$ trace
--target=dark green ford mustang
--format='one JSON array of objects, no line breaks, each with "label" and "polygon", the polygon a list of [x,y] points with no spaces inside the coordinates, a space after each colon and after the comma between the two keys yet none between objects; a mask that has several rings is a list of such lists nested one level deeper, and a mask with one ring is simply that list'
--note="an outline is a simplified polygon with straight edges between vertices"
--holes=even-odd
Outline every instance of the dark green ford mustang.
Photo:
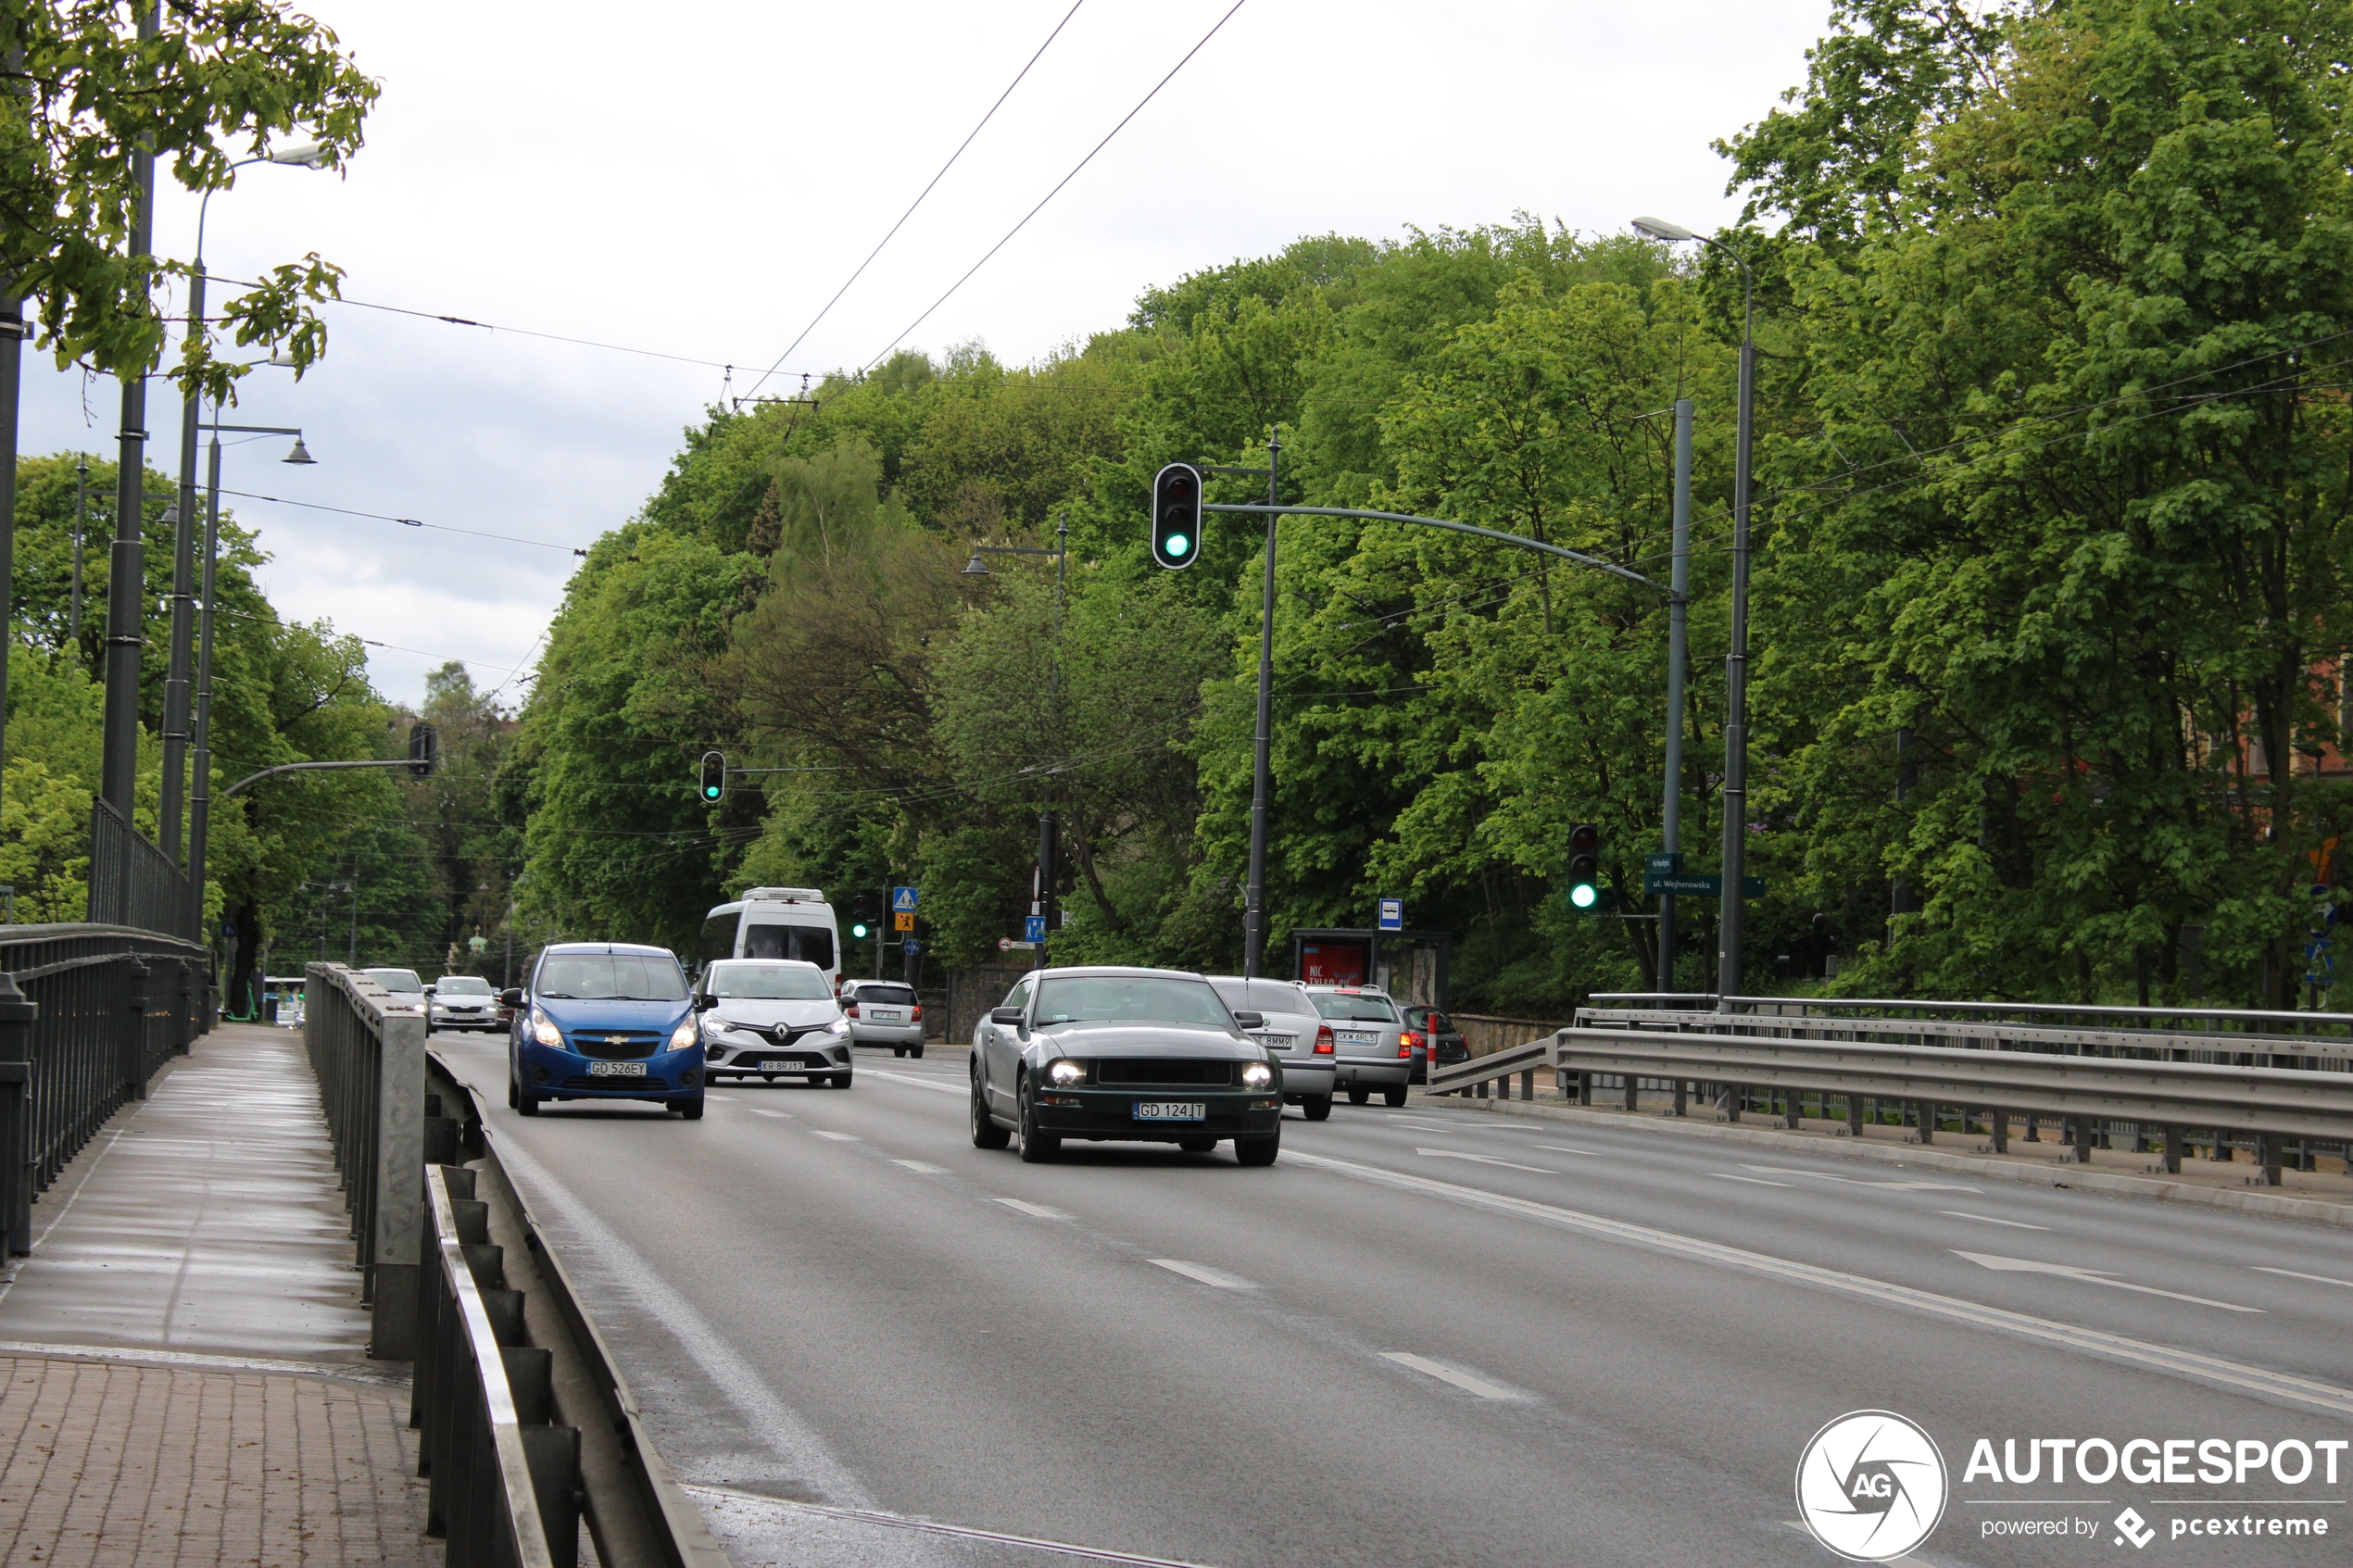
[{"label": "dark green ford mustang", "polygon": [[1282,1099],[1281,1063],[1244,1033],[1265,1024],[1256,1013],[1233,1013],[1202,975],[1163,970],[1077,967],[1042,970],[1025,977],[975,1030],[972,1058],[972,1141],[982,1148],[1003,1148],[1018,1131],[1024,1160],[1052,1160],[1065,1139],[1172,1141],[1190,1152],[1206,1152],[1229,1138],[1242,1165],[1271,1165],[1278,1153]]}]

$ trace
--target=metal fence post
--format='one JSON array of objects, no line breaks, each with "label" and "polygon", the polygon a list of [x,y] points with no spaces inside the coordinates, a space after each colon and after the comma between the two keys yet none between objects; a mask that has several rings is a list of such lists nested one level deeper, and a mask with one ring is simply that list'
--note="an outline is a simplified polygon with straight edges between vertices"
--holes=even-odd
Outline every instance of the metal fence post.
[{"label": "metal fence post", "polygon": [[120,1073],[123,1087],[129,1091],[129,1098],[145,1101],[148,1097],[145,1065],[145,1039],[149,997],[150,968],[134,953],[129,956],[126,967],[121,1005]]},{"label": "metal fence post", "polygon": [[19,990],[11,973],[0,970],[0,1255],[29,1253],[31,1241],[30,1207],[33,1184],[30,1119],[31,1025],[38,1010]]},{"label": "metal fence post", "polygon": [[2168,1124],[2163,1129],[2163,1152],[2162,1168],[2168,1174],[2180,1174],[2184,1132],[2179,1125]]},{"label": "metal fence post", "polygon": [[409,1360],[414,1356],[418,1317],[418,1253],[423,1187],[423,1122],[425,1073],[425,1018],[421,1013],[384,1017],[376,1067],[381,1075],[377,1102],[371,1278],[372,1307],[371,1355],[381,1360]]}]

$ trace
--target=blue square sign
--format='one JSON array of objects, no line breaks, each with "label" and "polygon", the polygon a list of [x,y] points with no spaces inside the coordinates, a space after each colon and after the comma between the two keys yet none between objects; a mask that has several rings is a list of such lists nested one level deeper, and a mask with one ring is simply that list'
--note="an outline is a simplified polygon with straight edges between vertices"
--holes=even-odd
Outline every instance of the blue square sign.
[{"label": "blue square sign", "polygon": [[917,911],[919,890],[916,886],[895,886],[892,891],[891,906],[892,911],[912,913]]},{"label": "blue square sign", "polygon": [[1378,928],[1383,931],[1402,931],[1403,927],[1403,901],[1396,898],[1384,898],[1379,900]]},{"label": "blue square sign", "polygon": [[1046,939],[1046,918],[1041,915],[1031,915],[1025,918],[1025,940],[1033,944],[1043,943]]}]

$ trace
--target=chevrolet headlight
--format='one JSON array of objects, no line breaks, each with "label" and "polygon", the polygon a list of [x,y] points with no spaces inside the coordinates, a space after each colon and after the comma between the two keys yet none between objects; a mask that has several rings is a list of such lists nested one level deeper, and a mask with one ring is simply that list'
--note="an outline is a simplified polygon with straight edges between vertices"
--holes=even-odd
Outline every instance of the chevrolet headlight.
[{"label": "chevrolet headlight", "polygon": [[564,1048],[564,1041],[560,1031],[543,1011],[534,1008],[531,1017],[533,1036],[543,1047],[559,1049]]},{"label": "chevrolet headlight", "polygon": [[1263,1062],[1254,1062],[1244,1066],[1241,1074],[1241,1084],[1247,1089],[1256,1090],[1265,1088],[1272,1084],[1274,1077],[1273,1068]]},{"label": "chevrolet headlight", "polygon": [[667,1049],[674,1051],[694,1047],[698,1043],[698,1030],[697,1020],[691,1014],[679,1023],[670,1038]]},{"label": "chevrolet headlight", "polygon": [[1073,1085],[1083,1082],[1088,1074],[1083,1063],[1068,1060],[1056,1060],[1047,1069],[1047,1075],[1051,1083],[1059,1086]]}]

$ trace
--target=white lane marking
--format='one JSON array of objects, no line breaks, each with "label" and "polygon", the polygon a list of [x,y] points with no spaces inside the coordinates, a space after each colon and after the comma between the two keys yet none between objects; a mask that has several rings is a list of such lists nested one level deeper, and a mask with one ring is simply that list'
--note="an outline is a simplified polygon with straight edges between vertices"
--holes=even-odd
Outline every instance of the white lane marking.
[{"label": "white lane marking", "polygon": [[1284,1162],[1451,1202],[1720,1266],[1743,1269],[1879,1304],[1904,1307],[1941,1318],[2226,1386],[2339,1416],[2353,1417],[2353,1388],[2003,1309],[1554,1205],[1299,1150],[1286,1150]]},{"label": "white lane marking", "polygon": [[1393,1112],[1387,1113],[1385,1119],[1395,1124],[1419,1126],[1433,1130],[1516,1133],[1540,1133],[1540,1127],[1498,1123],[1491,1124],[1486,1118],[1463,1118],[1453,1122],[1442,1122]]},{"label": "white lane marking", "polygon": [[969,1094],[969,1085],[869,1067],[860,1069],[862,1075],[963,1096]]},{"label": "white lane marking", "polygon": [[919,1174],[949,1173],[947,1169],[921,1161],[895,1158],[891,1162]]},{"label": "white lane marking", "polygon": [[1079,1560],[1129,1565],[1133,1568],[1207,1568],[1203,1564],[1019,1536],[969,1526],[956,1525],[875,1510],[842,1508],[770,1497],[720,1486],[686,1482],[685,1490],[724,1505],[771,1510],[903,1529],[960,1538],[1031,1548]]},{"label": "white lane marking", "polygon": [[1767,1165],[1743,1163],[1743,1169],[1777,1174],[1802,1176],[1838,1183],[1901,1190],[1954,1190],[1982,1195],[1982,1189],[1967,1185],[1907,1179],[1888,1179],[1864,1178]]},{"label": "white lane marking", "polygon": [[1223,1289],[1242,1289],[1252,1287],[1250,1282],[1208,1267],[1182,1260],[1154,1258],[1146,1260],[1152,1264],[1204,1285]]},{"label": "white lane marking", "polygon": [[1950,1217],[1956,1217],[2013,1228],[2042,1232],[2048,1232],[2051,1227],[1964,1211],[1942,1210],[1938,1212]]},{"label": "white lane marking", "polygon": [[1523,1398],[1516,1391],[1504,1387],[1476,1376],[1407,1352],[1382,1352],[1382,1358],[1445,1382],[1483,1399],[1502,1400],[1515,1400]]},{"label": "white lane marking", "polygon": [[734,1103],[738,1097],[725,1095],[711,1094],[707,1092],[705,1098],[709,1100],[723,1103]]},{"label": "white lane marking", "polygon": [[2240,1312],[2262,1313],[2265,1310],[2135,1284],[2113,1277],[2109,1272],[2091,1270],[2081,1266],[2004,1257],[1954,1249],[1955,1255],[1996,1272],[2044,1273]]},{"label": "white lane marking", "polygon": [[1706,1173],[1715,1178],[1786,1189],[1791,1187],[1792,1184],[1769,1181],[1761,1178],[1721,1173]]},{"label": "white lane marking", "polygon": [[1595,1151],[1573,1147],[1538,1144],[1531,1147],[1551,1151],[1565,1152],[1592,1157],[1604,1157],[1603,1151]]},{"label": "white lane marking", "polygon": [[1537,1173],[1559,1173],[1551,1170],[1517,1164],[1499,1158],[1460,1151],[1421,1148],[1415,1151],[1419,1155],[1428,1157],[1450,1158]]},{"label": "white lane marking", "polygon": [[760,1108],[752,1108],[750,1113],[759,1116],[775,1119],[791,1119],[790,1114],[776,1110]]},{"label": "white lane marking", "polygon": [[856,1135],[837,1132],[823,1130],[812,1130],[812,1135],[827,1140],[839,1142],[864,1141]]},{"label": "white lane marking", "polygon": [[1016,1198],[1000,1197],[992,1200],[1025,1214],[1042,1219],[1063,1219],[1068,1217],[1061,1211]]},{"label": "white lane marking", "polygon": [[2261,1266],[2249,1266],[2256,1271],[2318,1283],[2322,1283],[2347,1287],[2353,1287],[2353,1281],[2283,1269]]}]

